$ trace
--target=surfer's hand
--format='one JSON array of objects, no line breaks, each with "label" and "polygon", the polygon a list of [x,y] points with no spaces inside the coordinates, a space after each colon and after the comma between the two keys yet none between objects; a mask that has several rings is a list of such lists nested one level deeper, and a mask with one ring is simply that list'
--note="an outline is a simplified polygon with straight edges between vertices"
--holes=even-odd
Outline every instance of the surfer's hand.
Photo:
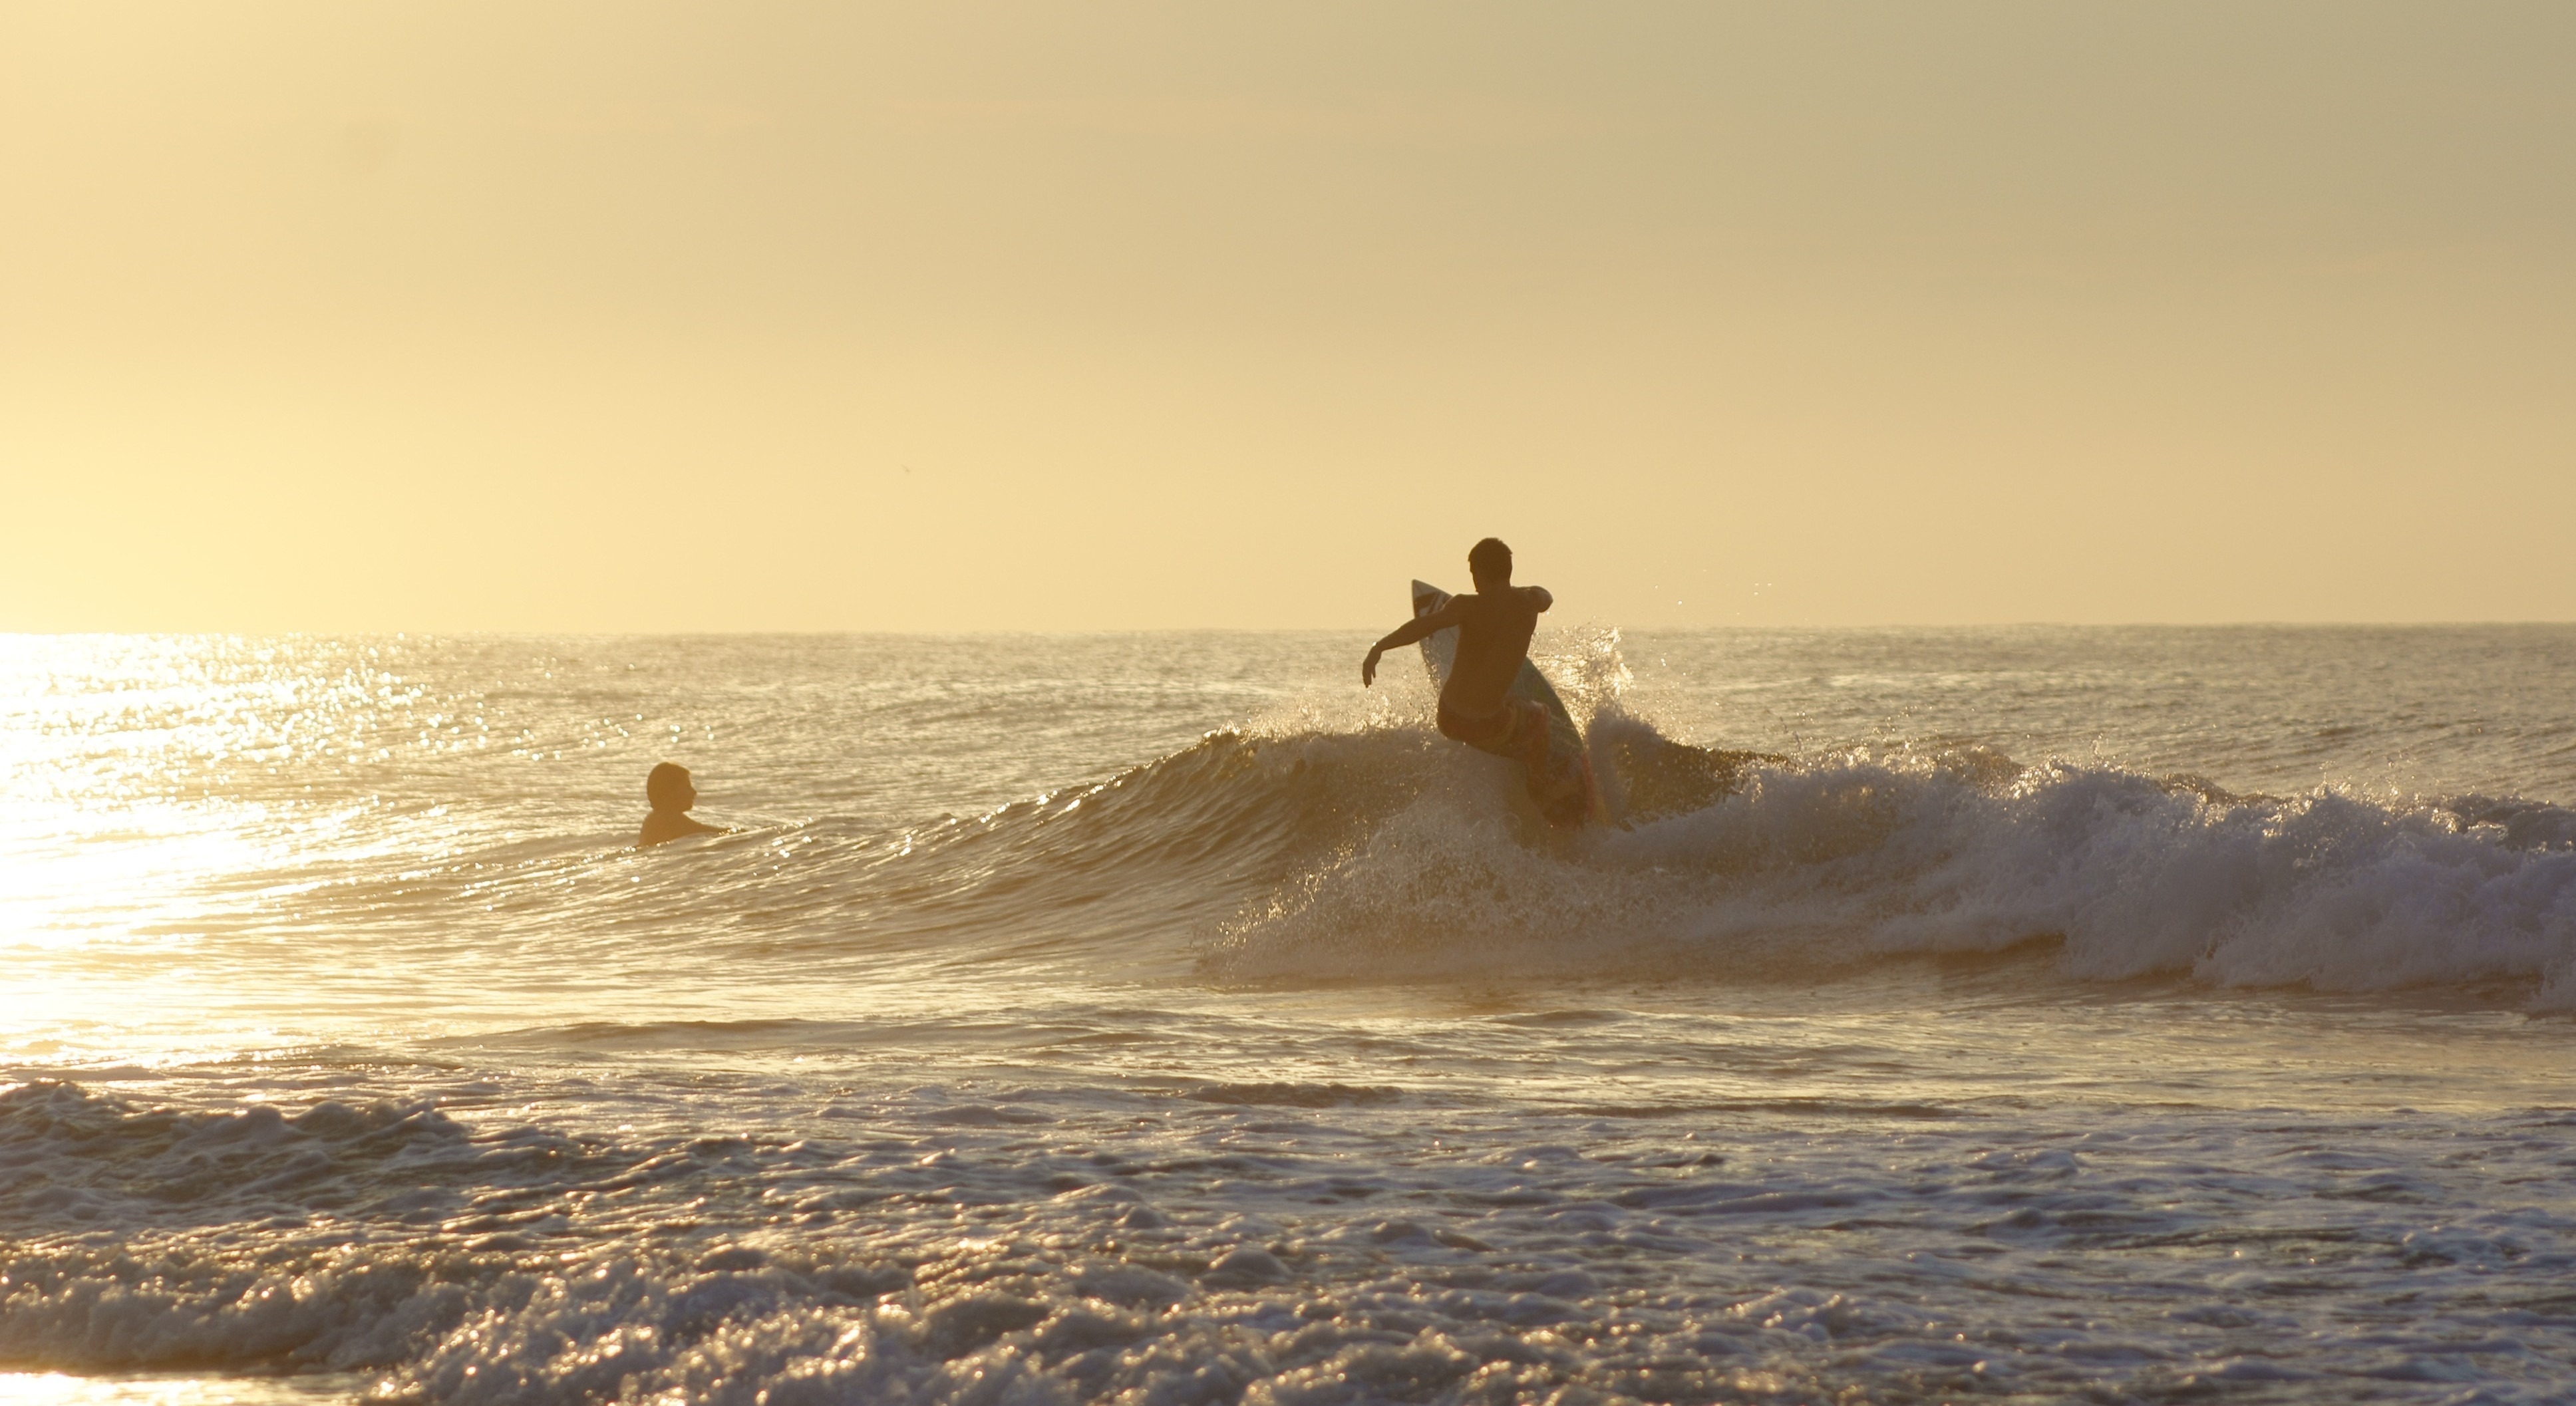
[{"label": "surfer's hand", "polygon": [[1364,688],[1373,685],[1375,671],[1382,652],[1379,648],[1372,648],[1363,662],[1361,672]]}]

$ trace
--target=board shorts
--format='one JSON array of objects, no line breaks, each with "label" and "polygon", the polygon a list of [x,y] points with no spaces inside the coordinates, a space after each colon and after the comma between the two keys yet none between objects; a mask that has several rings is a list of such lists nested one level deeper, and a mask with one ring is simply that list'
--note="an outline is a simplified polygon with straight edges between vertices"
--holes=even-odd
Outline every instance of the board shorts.
[{"label": "board shorts", "polygon": [[1498,713],[1482,717],[1468,717],[1443,704],[1436,715],[1439,732],[1488,753],[1523,763],[1530,795],[1550,823],[1565,827],[1580,824],[1592,809],[1595,795],[1589,760],[1571,737],[1562,747],[1555,736],[1549,709],[1534,700],[1512,697]]},{"label": "board shorts", "polygon": [[1488,753],[1525,763],[1535,776],[1544,768],[1549,748],[1549,719],[1543,706],[1528,699],[1510,698],[1499,712],[1483,717],[1470,717],[1454,710],[1443,700],[1437,713],[1437,729],[1444,735]]}]

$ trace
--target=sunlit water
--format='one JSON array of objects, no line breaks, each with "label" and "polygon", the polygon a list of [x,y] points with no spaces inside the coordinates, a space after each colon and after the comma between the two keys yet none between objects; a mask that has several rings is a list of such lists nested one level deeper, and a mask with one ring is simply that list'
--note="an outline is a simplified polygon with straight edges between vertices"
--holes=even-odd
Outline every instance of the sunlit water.
[{"label": "sunlit water", "polygon": [[[1418,668],[1359,691],[1360,636],[340,640],[0,639],[0,1362],[0,1398],[40,1401],[831,1402],[1846,1401],[2565,1401],[2576,1376],[2576,629],[2042,630],[1542,636],[1625,801],[1629,827],[1562,836],[1535,823],[1506,764],[1438,739]],[[666,758],[696,769],[702,817],[740,832],[635,852],[645,770]]]}]

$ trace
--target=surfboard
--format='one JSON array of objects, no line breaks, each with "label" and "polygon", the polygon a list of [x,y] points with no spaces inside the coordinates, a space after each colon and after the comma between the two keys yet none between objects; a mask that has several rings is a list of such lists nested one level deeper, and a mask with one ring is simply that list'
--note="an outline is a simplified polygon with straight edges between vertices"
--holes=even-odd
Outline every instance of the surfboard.
[{"label": "surfboard", "polygon": [[[1555,689],[1531,661],[1524,659],[1507,695],[1539,704],[1548,717],[1548,753],[1542,766],[1524,766],[1529,792],[1551,824],[1569,828],[1588,820],[1605,821],[1608,814],[1593,773],[1584,739]],[[1420,642],[1420,650],[1434,691],[1443,688],[1456,657],[1457,631],[1451,628],[1437,631]],[[1417,579],[1411,582],[1413,613],[1417,619],[1440,609],[1452,598],[1449,592]]]}]

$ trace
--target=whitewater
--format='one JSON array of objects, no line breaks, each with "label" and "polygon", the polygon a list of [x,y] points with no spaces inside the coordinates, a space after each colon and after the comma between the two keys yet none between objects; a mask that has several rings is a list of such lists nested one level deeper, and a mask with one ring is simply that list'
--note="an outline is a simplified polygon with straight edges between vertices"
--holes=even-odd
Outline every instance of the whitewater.
[{"label": "whitewater", "polygon": [[[1411,650],[1359,688],[1360,633],[899,637],[0,637],[0,1400],[61,1402],[808,1403],[1856,1402],[2564,1402],[2576,1376],[2576,627],[1543,631],[1535,653],[1587,729],[1623,822],[1566,834],[1539,822],[1508,763],[1442,740]],[[667,759],[695,771],[700,817],[733,833],[636,851],[646,770]]]}]

